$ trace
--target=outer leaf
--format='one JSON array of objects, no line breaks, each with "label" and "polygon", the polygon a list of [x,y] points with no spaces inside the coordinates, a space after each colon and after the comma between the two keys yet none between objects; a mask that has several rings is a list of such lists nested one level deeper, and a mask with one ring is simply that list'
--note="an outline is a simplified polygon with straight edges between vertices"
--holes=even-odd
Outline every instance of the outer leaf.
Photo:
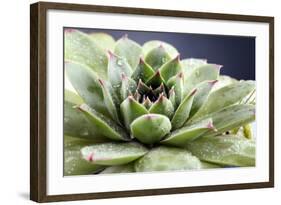
[{"label": "outer leaf", "polygon": [[177,129],[178,128],[182,127],[187,120],[188,119],[192,104],[194,98],[194,94],[198,91],[197,90],[193,90],[189,95],[184,98],[182,102],[179,106],[175,112],[174,117],[173,115],[172,122],[171,120],[173,130]]},{"label": "outer leaf", "polygon": [[187,58],[189,59],[185,59],[181,60],[181,63],[183,71],[185,75],[186,76],[190,75],[192,71],[198,67],[203,66],[201,65],[205,65],[207,64],[207,60],[205,59]]},{"label": "outer leaf", "polygon": [[64,134],[70,136],[74,137],[87,139],[91,139],[92,142],[97,142],[104,141],[106,138],[102,136],[98,130],[93,127],[89,121],[85,118],[83,114],[73,107],[76,106],[82,102],[81,98],[75,94],[69,91],[65,91],[64,112]]},{"label": "outer leaf", "polygon": [[125,100],[130,94],[131,96],[133,92],[134,94],[137,88],[136,82],[130,78],[126,77],[128,76],[122,75],[122,83],[120,91],[121,99],[121,101]]},{"label": "outer leaf", "polygon": [[215,164],[202,161],[201,162],[201,168],[204,169],[220,168],[222,168],[222,166]]},{"label": "outer leaf", "polygon": [[166,63],[162,65],[159,69],[159,70],[161,74],[161,75],[165,81],[166,82],[168,82],[169,79],[179,73],[182,69],[181,67],[179,55],[177,56],[173,59],[172,59]]},{"label": "outer leaf", "polygon": [[134,120],[131,124],[131,132],[133,136],[143,143],[148,144],[152,144],[156,142],[159,142],[164,136],[170,132],[171,128],[171,124],[169,120],[166,116],[158,114],[146,114]]},{"label": "outer leaf", "polygon": [[255,142],[247,139],[229,135],[221,135],[223,136],[209,137],[205,137],[191,142],[188,146],[188,150],[191,150],[192,154],[196,156],[200,159],[209,162],[217,164],[232,166],[255,166]]},{"label": "outer leaf", "polygon": [[107,62],[108,62],[106,54],[102,48],[97,44],[86,34],[74,29],[66,29],[65,32],[64,40],[65,50],[65,59],[69,61],[80,62],[78,63],[84,64],[88,66],[94,70],[101,78],[106,78],[107,76]]},{"label": "outer leaf", "polygon": [[135,69],[139,62],[141,54],[142,54],[142,49],[140,45],[134,41],[130,39],[125,35],[120,39],[117,41],[115,46],[114,53],[115,53],[119,56],[125,58],[133,70]]},{"label": "outer leaf", "polygon": [[154,40],[146,42],[143,46],[143,52],[145,57],[152,49],[160,46],[161,45],[163,46],[168,53],[172,58],[176,57],[179,53],[176,48],[172,46],[172,45],[165,42]]},{"label": "outer leaf", "polygon": [[103,169],[103,167],[99,165],[94,165],[82,159],[80,152],[80,149],[83,147],[93,143],[92,141],[73,138],[66,136],[64,136],[64,176],[79,175],[93,174]]},{"label": "outer leaf", "polygon": [[153,149],[143,157],[138,160],[135,164],[135,168],[137,172],[141,172],[162,171],[177,171],[184,170],[199,169],[201,168],[201,164],[200,160],[196,157],[191,155],[189,151],[182,149],[170,147],[161,146]]},{"label": "outer leaf", "polygon": [[169,133],[168,137],[161,141],[161,143],[169,145],[179,146],[182,147],[186,146],[188,142],[194,140],[199,137],[207,131],[209,130],[213,130],[214,129],[213,125],[212,120],[213,119],[209,118],[205,120],[203,120],[195,124],[188,126],[182,128],[174,131],[170,134]]},{"label": "outer leaf", "polygon": [[113,51],[115,45],[115,41],[113,37],[110,35],[106,33],[104,33],[98,32],[100,33],[94,32],[95,33],[90,33],[89,36],[93,42],[103,49],[105,53],[106,52],[109,50],[111,50]]},{"label": "outer leaf", "polygon": [[198,67],[191,72],[190,74],[185,76],[184,87],[185,87],[184,91],[185,89],[184,95],[188,94],[195,86],[202,82],[208,80],[206,81],[217,80],[217,78],[218,78],[221,66],[220,65],[212,64],[207,64]]},{"label": "outer leaf", "polygon": [[205,81],[201,83],[196,86],[197,91],[194,97],[193,103],[192,106],[190,113],[190,117],[192,117],[206,102],[208,98],[209,94],[211,91],[214,85],[216,84],[217,80],[213,80],[215,81]]},{"label": "outer leaf", "polygon": [[127,129],[128,129],[129,131],[131,122],[132,122],[137,118],[143,115],[148,114],[148,112],[146,108],[141,104],[134,99],[133,97],[129,96],[125,101],[124,100],[120,106],[121,110],[121,113],[123,117],[124,123]]},{"label": "outer leaf", "polygon": [[171,58],[167,51],[166,50],[163,45],[159,45],[161,46],[156,47],[149,51],[145,58],[145,61],[156,71],[164,64],[170,60]]},{"label": "outer leaf", "polygon": [[211,93],[206,102],[201,108],[194,116],[193,118],[197,118],[217,111],[223,108],[234,104],[240,101],[241,100],[252,91],[255,87],[255,83],[252,81],[239,81],[241,82],[234,83],[217,90],[217,91]]},{"label": "outer leaf", "polygon": [[119,117],[118,115],[118,111],[116,107],[115,108],[114,98],[112,97],[107,85],[105,83],[103,80],[99,79],[99,82],[101,86],[104,98],[104,103],[107,108],[107,110],[109,113],[112,119],[119,123],[120,123]]},{"label": "outer leaf", "polygon": [[110,116],[107,109],[106,105],[104,103],[104,98],[102,89],[98,79],[98,77],[90,68],[85,66],[81,64],[70,62],[66,62],[65,64],[65,68],[70,81],[78,93],[82,98],[86,104],[87,104],[97,111],[107,116]]},{"label": "outer leaf", "polygon": [[218,77],[218,81],[213,88],[212,91],[213,92],[221,88],[237,82],[239,81],[229,76],[225,75],[221,75]]},{"label": "outer leaf", "polygon": [[99,173],[102,174],[108,174],[119,173],[117,174],[122,173],[130,173],[135,172],[134,167],[134,163],[130,163],[130,164],[121,165],[117,166],[112,166],[107,168],[101,172]]},{"label": "outer leaf", "polygon": [[134,143],[102,143],[104,144],[99,144],[85,147],[81,149],[81,153],[84,159],[94,164],[111,166],[127,164],[133,161],[146,154],[148,150],[144,147],[138,144]]},{"label": "outer leaf", "polygon": [[127,76],[127,77],[131,76],[132,71],[130,66],[125,59],[118,56],[110,52],[109,53],[108,74],[108,78],[117,96],[120,98],[120,90],[122,83],[122,75]]},{"label": "outer leaf", "polygon": [[149,67],[151,66],[149,65],[141,58],[140,57],[140,61],[136,68],[131,77],[137,82],[140,80],[143,80],[141,81],[145,82],[154,75],[155,72],[154,72],[153,68]]},{"label": "outer leaf", "polygon": [[222,110],[215,113],[209,115],[209,117],[212,117],[214,126],[215,126],[216,130],[212,130],[207,132],[205,135],[208,136],[214,136],[219,134],[239,127],[249,123],[255,120],[255,106],[253,105],[239,104],[237,105],[229,106]]},{"label": "outer leaf", "polygon": [[82,104],[78,109],[83,113],[96,129],[98,129],[101,134],[111,139],[116,140],[120,140],[127,141],[128,139],[127,133],[126,132],[123,128],[118,125],[113,121],[98,113],[85,104]]},{"label": "outer leaf", "polygon": [[174,108],[172,103],[171,103],[169,99],[167,99],[163,94],[159,96],[158,100],[154,103],[152,105],[149,110],[150,114],[151,113],[161,114],[166,116],[171,119],[174,112]]}]

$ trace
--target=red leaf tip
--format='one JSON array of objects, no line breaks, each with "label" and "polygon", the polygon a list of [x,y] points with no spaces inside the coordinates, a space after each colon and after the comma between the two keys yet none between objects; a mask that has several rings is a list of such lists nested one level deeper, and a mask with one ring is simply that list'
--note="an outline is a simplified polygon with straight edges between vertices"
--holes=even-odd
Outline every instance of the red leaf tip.
[{"label": "red leaf tip", "polygon": [[86,161],[93,161],[94,159],[94,153],[92,153],[88,155],[86,159],[88,160]]}]

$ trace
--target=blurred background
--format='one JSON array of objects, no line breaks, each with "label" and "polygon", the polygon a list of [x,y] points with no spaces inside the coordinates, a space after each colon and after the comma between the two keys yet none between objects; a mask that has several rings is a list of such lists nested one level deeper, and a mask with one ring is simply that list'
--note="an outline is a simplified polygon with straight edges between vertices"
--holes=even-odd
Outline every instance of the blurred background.
[{"label": "blurred background", "polygon": [[104,32],[113,36],[116,40],[127,34],[129,38],[137,42],[141,45],[147,41],[152,40],[161,40],[169,43],[176,47],[181,55],[181,59],[188,58],[200,58],[207,59],[209,63],[213,63],[223,65],[220,73],[231,76],[238,79],[255,80],[255,38],[253,37],[232,36],[199,34],[177,33],[142,31],[112,30],[108,29],[83,29],[78,30],[88,33],[95,32]]}]

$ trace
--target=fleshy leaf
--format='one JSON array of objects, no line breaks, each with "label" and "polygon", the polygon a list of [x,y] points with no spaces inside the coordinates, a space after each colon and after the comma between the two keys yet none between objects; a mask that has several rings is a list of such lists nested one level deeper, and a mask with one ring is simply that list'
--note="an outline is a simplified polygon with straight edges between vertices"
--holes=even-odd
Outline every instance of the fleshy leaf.
[{"label": "fleshy leaf", "polygon": [[102,136],[99,131],[92,126],[90,122],[86,119],[82,113],[77,110],[74,106],[80,105],[82,101],[80,97],[73,93],[69,91],[65,90],[64,111],[64,134],[70,136],[78,138],[89,139],[91,139],[93,143],[94,142],[98,142],[103,141],[108,138]]},{"label": "fleshy leaf", "polygon": [[242,166],[240,167],[249,166],[255,166],[255,142],[247,139],[235,136],[229,135],[221,135],[223,136],[203,137],[194,141],[190,142],[187,148],[190,151],[201,160],[216,164],[232,166]]},{"label": "fleshy leaf", "polygon": [[222,67],[221,65],[211,64],[205,64],[207,65],[202,65],[193,70],[189,75],[185,75],[184,84],[184,95],[188,94],[195,86],[204,81],[218,80],[217,79],[219,75],[220,69]]},{"label": "fleshy leaf", "polygon": [[119,173],[117,174],[122,173],[131,173],[135,172],[134,167],[134,163],[129,163],[129,164],[114,166],[109,167],[105,169],[101,172],[99,173],[102,174],[110,174]]},{"label": "fleshy leaf", "polygon": [[125,100],[128,96],[135,92],[137,88],[136,82],[130,78],[126,77],[128,76],[122,75],[122,83],[120,91],[121,99],[121,101]]},{"label": "fleshy leaf", "polygon": [[108,72],[108,79],[112,86],[114,91],[119,98],[121,98],[120,95],[120,90],[122,83],[122,75],[129,77],[131,76],[132,71],[130,66],[127,62],[126,59],[120,57],[110,52],[109,53]]},{"label": "fleshy leaf", "polygon": [[140,80],[143,80],[141,81],[145,82],[154,75],[155,71],[154,73],[153,67],[152,69],[151,66],[146,63],[141,57],[139,63],[140,64],[138,64],[131,77],[133,79],[137,82]]},{"label": "fleshy leaf", "polygon": [[204,169],[208,169],[219,168],[223,168],[221,167],[223,166],[212,163],[201,161],[201,168]]},{"label": "fleshy leaf", "polygon": [[77,138],[67,137],[69,136],[64,136],[64,176],[78,175],[82,175],[93,174],[103,169],[103,167],[99,165],[95,165],[88,162],[82,159],[80,152],[81,148],[88,145],[93,144],[93,142],[89,140],[85,140]]},{"label": "fleshy leaf", "polygon": [[146,56],[151,50],[160,46],[161,45],[162,45],[171,57],[172,58],[176,57],[179,53],[176,48],[172,46],[172,45],[165,42],[160,41],[156,40],[151,40],[153,41],[149,41],[144,44],[142,48],[143,50],[144,56]]},{"label": "fleshy leaf", "polygon": [[78,107],[78,108],[92,124],[102,135],[111,139],[114,140],[128,141],[129,139],[127,134],[125,130],[117,124],[115,122],[92,109],[88,106],[85,104],[83,104]]},{"label": "fleshy leaf", "polygon": [[130,124],[137,118],[148,113],[147,109],[141,104],[135,100],[132,96],[129,96],[128,98],[121,103],[120,107],[124,122],[125,126],[129,131],[130,128]]},{"label": "fleshy leaf", "polygon": [[218,81],[213,88],[212,91],[213,92],[221,88],[237,82],[239,81],[229,76],[225,75],[221,75],[218,77]]},{"label": "fleshy leaf", "polygon": [[152,105],[152,103],[148,97],[144,99],[143,103],[142,103],[144,107],[145,107],[148,111]]},{"label": "fleshy leaf", "polygon": [[93,42],[103,49],[105,53],[106,52],[109,50],[113,51],[115,45],[115,41],[113,37],[110,35],[106,33],[98,32],[100,33],[95,32],[91,33],[90,32],[89,36]]},{"label": "fleshy leaf", "polygon": [[175,90],[174,89],[174,85],[169,91],[169,99],[173,105],[174,109],[178,108],[177,107],[176,98]]},{"label": "fleshy leaf", "polygon": [[199,159],[191,154],[190,152],[184,149],[169,147],[161,146],[151,150],[144,156],[137,161],[136,160],[135,166],[135,170],[138,172],[164,171],[176,171],[187,170],[200,169],[201,167],[201,163]]},{"label": "fleshy leaf", "polygon": [[142,49],[140,45],[134,41],[130,39],[125,35],[120,39],[117,41],[115,46],[114,53],[121,57],[125,58],[133,70],[135,69],[139,62],[141,54],[142,54]]},{"label": "fleshy leaf", "polygon": [[221,88],[211,93],[208,98],[206,102],[194,116],[193,119],[198,118],[217,111],[223,109],[223,108],[234,104],[240,101],[247,95],[255,88],[255,83],[252,81],[239,81],[241,82],[234,83],[227,86]]},{"label": "fleshy leaf", "polygon": [[170,119],[171,119],[174,112],[174,108],[172,103],[171,103],[169,99],[168,99],[162,94],[161,94],[156,102],[153,103],[149,110],[150,113],[161,114],[166,116]]},{"label": "fleshy leaf", "polygon": [[244,137],[249,138],[247,139],[252,139],[253,137],[252,127],[251,124],[247,124],[243,126],[243,133]]},{"label": "fleshy leaf", "polygon": [[208,136],[214,136],[219,134],[239,127],[249,123],[255,120],[255,106],[253,105],[239,104],[231,106],[230,106],[223,109],[219,111],[209,115],[209,117],[212,117],[213,121],[213,123],[216,129],[208,131],[205,135]]},{"label": "fleshy leaf", "polygon": [[98,112],[103,114],[107,116],[110,116],[107,109],[106,105],[104,103],[104,98],[102,89],[98,79],[98,76],[88,67],[81,64],[76,63],[72,62],[66,62],[65,64],[65,68],[70,81],[77,92],[84,101],[87,104]]},{"label": "fleshy leaf", "polygon": [[118,111],[116,107],[114,102],[114,98],[112,97],[110,92],[108,88],[109,85],[106,85],[106,84],[103,80],[99,79],[99,82],[101,86],[104,98],[104,103],[107,108],[108,111],[112,119],[119,123],[120,123],[119,117],[118,115]]},{"label": "fleshy leaf", "polygon": [[107,76],[107,65],[108,61],[107,56],[104,50],[97,44],[93,41],[91,39],[88,35],[84,33],[74,29],[66,29],[64,39],[65,58],[68,62],[69,61],[79,62],[80,64],[84,64],[88,66],[96,72],[101,78],[105,79]]},{"label": "fleshy leaf", "polygon": [[156,142],[159,142],[164,136],[170,132],[171,128],[171,124],[169,118],[163,115],[157,114],[147,114],[140,117],[139,117],[132,122],[130,128],[131,126],[131,132],[133,136],[143,143],[148,144],[152,144]]},{"label": "fleshy leaf", "polygon": [[192,71],[198,67],[203,66],[201,65],[205,65],[207,64],[207,60],[205,59],[187,58],[189,59],[185,59],[181,60],[181,63],[182,69],[185,75],[186,76],[190,75]]},{"label": "fleshy leaf", "polygon": [[192,117],[204,104],[207,101],[209,94],[211,91],[214,85],[216,84],[217,80],[213,80],[215,81],[205,81],[201,83],[196,86],[197,91],[194,97],[193,103],[192,106],[190,113],[190,117]]},{"label": "fleshy leaf", "polygon": [[188,142],[196,139],[209,130],[213,130],[214,129],[213,125],[212,120],[213,119],[209,118],[208,119],[200,121],[199,122],[189,126],[186,126],[184,127],[174,131],[168,135],[165,139],[161,141],[161,143],[169,145],[178,146],[182,147],[186,146]]},{"label": "fleshy leaf", "polygon": [[198,91],[195,89],[187,96],[186,96],[176,110],[171,122],[173,130],[177,129],[178,128],[182,127],[189,117],[189,115],[193,101],[195,93]]},{"label": "fleshy leaf", "polygon": [[177,56],[173,59],[172,59],[166,63],[162,65],[159,69],[159,70],[161,74],[161,75],[165,81],[166,82],[168,82],[169,79],[174,76],[180,72],[182,68],[181,67],[179,55]]},{"label": "fleshy leaf", "polygon": [[170,60],[172,59],[162,44],[160,46],[156,47],[149,51],[145,57],[145,62],[146,62],[156,71],[164,64]]},{"label": "fleshy leaf", "polygon": [[177,108],[181,102],[183,98],[183,94],[184,84],[183,84],[184,82],[183,73],[178,73],[177,75],[171,78],[168,82],[168,87],[173,87],[175,95],[175,104],[176,104],[175,108]]},{"label": "fleshy leaf", "polygon": [[101,143],[103,144],[98,144],[85,147],[81,149],[81,153],[84,159],[89,162],[93,164],[102,165],[113,166],[127,164],[133,161],[146,154],[148,150],[144,147],[138,144],[134,143]]},{"label": "fleshy leaf", "polygon": [[148,80],[146,83],[147,85],[152,87],[155,88],[159,87],[161,84],[165,82],[160,73],[159,71],[160,70],[156,71],[156,73],[149,79]]}]

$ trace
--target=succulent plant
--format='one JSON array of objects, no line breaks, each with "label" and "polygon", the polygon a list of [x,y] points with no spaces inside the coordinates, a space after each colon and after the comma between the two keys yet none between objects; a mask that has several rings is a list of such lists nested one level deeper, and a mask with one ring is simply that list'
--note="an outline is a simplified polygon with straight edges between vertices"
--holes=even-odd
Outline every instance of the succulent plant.
[{"label": "succulent plant", "polygon": [[64,175],[122,173],[152,171],[164,171],[232,167],[255,166],[255,143],[251,129],[251,124],[255,119],[255,82],[248,80],[237,80],[228,76],[220,75],[221,65],[211,64],[201,59],[181,59],[177,49],[167,43],[155,40],[147,42],[142,46],[125,36],[116,41],[109,35],[104,33],[86,33],[73,29],[65,29],[65,68],[66,78],[70,83],[72,91],[65,89],[64,114]]}]

